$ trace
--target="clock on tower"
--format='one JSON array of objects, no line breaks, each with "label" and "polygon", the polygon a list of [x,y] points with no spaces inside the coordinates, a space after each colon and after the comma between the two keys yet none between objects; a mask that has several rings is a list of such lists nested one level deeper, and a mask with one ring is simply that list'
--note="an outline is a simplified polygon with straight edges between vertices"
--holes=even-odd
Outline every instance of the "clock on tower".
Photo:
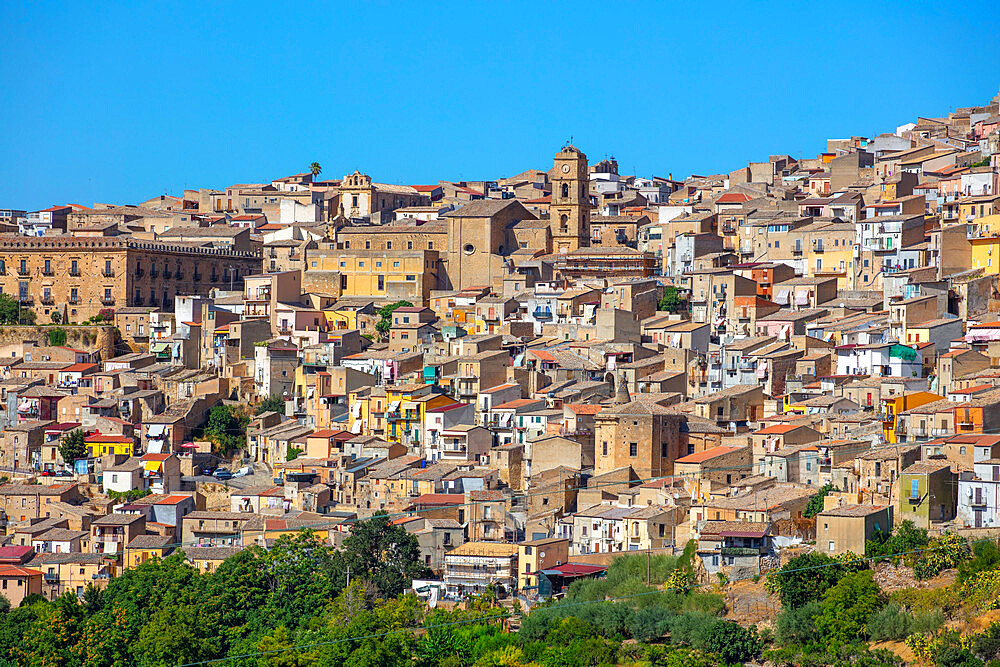
[{"label": "clock on tower", "polygon": [[587,156],[574,146],[568,145],[555,155],[552,183],[552,202],[550,208],[550,225],[553,241],[553,247],[556,252],[571,252],[581,247],[589,247],[590,237],[589,177]]}]

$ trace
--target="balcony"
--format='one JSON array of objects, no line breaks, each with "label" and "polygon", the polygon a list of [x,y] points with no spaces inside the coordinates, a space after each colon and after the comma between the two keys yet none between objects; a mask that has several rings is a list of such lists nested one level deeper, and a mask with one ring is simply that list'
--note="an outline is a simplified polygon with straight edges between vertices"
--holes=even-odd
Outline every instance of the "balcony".
[{"label": "balcony", "polygon": [[72,267],[69,271],[69,275],[72,277],[78,277],[82,274],[81,273],[78,268],[76,269],[72,269]]},{"label": "balcony", "polygon": [[30,304],[34,302],[34,298],[29,294],[20,294],[19,297],[19,302],[22,304]]},{"label": "balcony", "polygon": [[802,247],[799,245],[797,245],[792,248],[792,254],[795,255],[801,255],[803,251]]},{"label": "balcony", "polygon": [[166,279],[171,279],[172,277],[172,272],[169,270],[164,270],[163,273],[163,278]]},{"label": "balcony", "polygon": [[178,269],[174,274],[174,278],[177,280],[182,280],[184,276],[184,274],[182,270]]},{"label": "balcony", "polygon": [[42,272],[42,275],[47,276],[53,276],[54,272],[52,268],[48,268],[43,268]]},{"label": "balcony", "polygon": [[40,302],[45,305],[50,305],[54,304],[54,297],[51,295],[44,295],[40,298]]},{"label": "balcony", "polygon": [[55,584],[59,582],[59,574],[54,572],[44,572],[43,575],[43,582],[51,584]]},{"label": "balcony", "polygon": [[30,275],[30,271],[25,267],[20,267],[17,272],[19,276],[28,276]]},{"label": "balcony", "polygon": [[196,282],[201,281],[202,277],[200,273],[196,272],[193,275],[193,280]]},{"label": "balcony", "polygon": [[152,278],[156,278],[159,276],[159,272],[154,268],[150,270],[150,277]]},{"label": "balcony", "polygon": [[814,244],[814,249],[813,247],[814,252],[819,253],[823,253],[824,251],[824,247],[822,243],[816,243],[818,244]]},{"label": "balcony", "polygon": [[720,555],[725,556],[760,556],[760,549],[749,547],[722,547],[720,550]]},{"label": "balcony", "polygon": [[80,300],[79,298],[71,297],[68,302],[71,305],[78,305],[80,304]]},{"label": "balcony", "polygon": [[107,277],[114,277],[115,275],[115,271],[113,270],[108,270],[106,269],[102,271],[102,276]]},{"label": "balcony", "polygon": [[136,268],[134,272],[134,276],[140,278],[144,276],[146,271],[140,268]]},{"label": "balcony", "polygon": [[114,305],[115,303],[115,299],[112,295],[112,297],[107,296],[103,296],[100,301],[103,305],[109,305],[107,306]]}]

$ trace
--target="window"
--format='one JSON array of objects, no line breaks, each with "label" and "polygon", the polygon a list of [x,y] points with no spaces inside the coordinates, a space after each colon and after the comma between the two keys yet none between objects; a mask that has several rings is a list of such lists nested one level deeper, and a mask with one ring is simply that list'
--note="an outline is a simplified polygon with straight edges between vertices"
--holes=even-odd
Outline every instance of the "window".
[{"label": "window", "polygon": [[429,250],[433,250],[433,242],[431,241],[429,241],[427,245],[427,249]]},{"label": "window", "polygon": [[637,455],[637,443],[633,442],[628,445],[630,446],[629,447],[630,457],[636,457]]},{"label": "window", "polygon": [[387,250],[391,250],[392,248],[392,243],[391,241],[387,241],[386,244],[386,248]]},{"label": "window", "polygon": [[602,442],[602,455],[607,456],[608,454],[608,443],[606,442]]},{"label": "window", "polygon": [[405,277],[406,281],[414,281],[415,279],[415,274],[407,274]]},{"label": "window", "polygon": [[915,479],[910,479],[910,498],[919,498],[919,480]]},{"label": "window", "polygon": [[370,241],[365,241],[365,248],[366,250],[370,249],[371,243]]},{"label": "window", "polygon": [[835,550],[835,542],[831,539],[828,544],[828,549],[831,553]]},{"label": "window", "polygon": [[661,457],[665,458],[669,457],[669,443],[663,442],[661,445]]},{"label": "window", "polygon": [[407,244],[407,248],[408,250],[412,250],[413,249],[413,245],[412,241],[408,241]]}]

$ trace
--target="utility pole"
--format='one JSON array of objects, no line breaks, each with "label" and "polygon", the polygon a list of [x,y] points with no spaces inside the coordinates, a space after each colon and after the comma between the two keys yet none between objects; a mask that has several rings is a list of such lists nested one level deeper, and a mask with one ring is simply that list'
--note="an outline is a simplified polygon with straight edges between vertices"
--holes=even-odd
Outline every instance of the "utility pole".
[{"label": "utility pole", "polygon": [[350,580],[351,570],[350,566],[348,565],[346,570],[347,578],[347,587],[349,588],[350,584]]}]

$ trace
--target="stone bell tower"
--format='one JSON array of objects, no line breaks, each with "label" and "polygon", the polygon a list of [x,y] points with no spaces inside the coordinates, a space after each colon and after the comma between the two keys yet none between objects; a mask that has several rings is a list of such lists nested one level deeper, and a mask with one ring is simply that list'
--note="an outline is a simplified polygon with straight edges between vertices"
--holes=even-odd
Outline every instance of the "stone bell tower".
[{"label": "stone bell tower", "polygon": [[553,251],[558,252],[568,252],[590,245],[590,224],[589,179],[587,155],[572,145],[568,145],[555,155],[552,182],[552,200],[550,208],[550,225],[553,242]]}]

